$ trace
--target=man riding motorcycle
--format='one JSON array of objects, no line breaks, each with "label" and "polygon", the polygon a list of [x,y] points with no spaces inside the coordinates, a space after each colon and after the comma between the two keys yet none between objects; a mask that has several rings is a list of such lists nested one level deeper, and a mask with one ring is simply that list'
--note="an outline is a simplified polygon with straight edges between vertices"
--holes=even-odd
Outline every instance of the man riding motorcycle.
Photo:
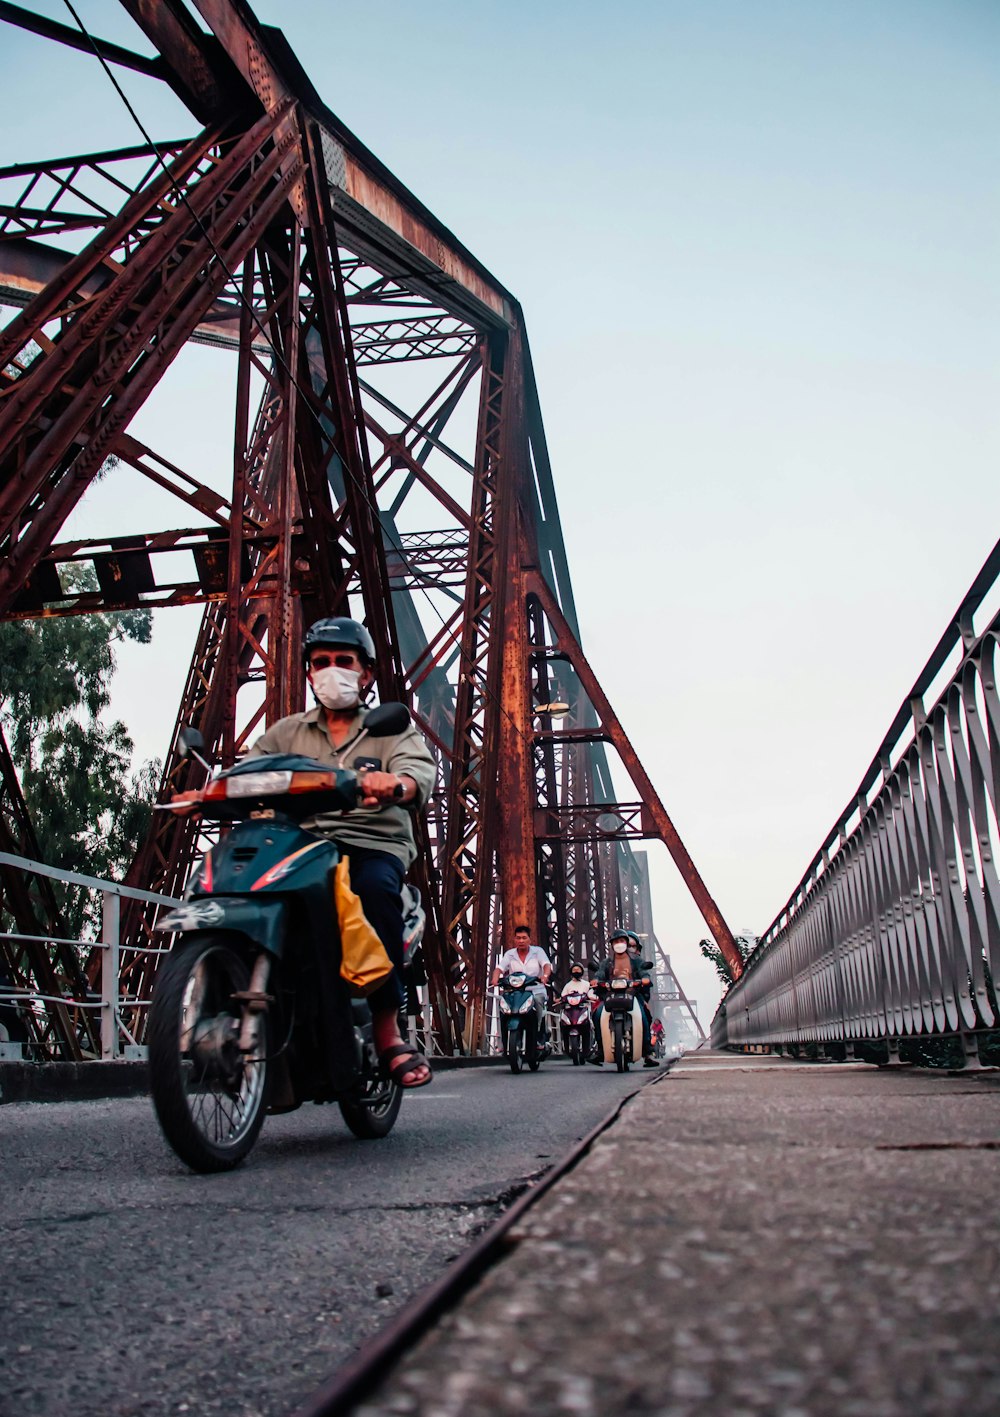
[{"label": "man riding motorcycle", "polygon": [[[637,990],[641,1013],[643,1017],[643,1041],[644,1067],[656,1066],[652,1033],[652,1015],[650,1007],[652,989],[650,981],[646,983]],[[627,950],[629,956],[648,980],[648,972],[653,967],[651,961],[643,961],[641,957],[641,946],[639,938],[634,932],[626,932],[629,936]]]},{"label": "man riding motorcycle", "polygon": [[[632,931],[620,928],[612,934],[609,941],[611,953],[598,967],[591,982],[593,987],[607,987],[612,978],[621,976],[638,981],[646,981],[635,990],[642,1018],[642,1049],[646,1068],[658,1066],[652,1055],[650,1032],[650,1012],[644,996],[649,990],[649,980],[645,965],[641,958],[641,946],[638,936]],[[594,1017],[596,1056],[590,1060],[599,1064],[603,1061],[600,1051],[602,1004],[597,1010]]]},{"label": "man riding motorcycle", "polygon": [[551,963],[545,951],[532,943],[530,927],[522,924],[515,927],[513,934],[513,946],[502,954],[493,972],[490,983],[495,988],[502,976],[510,972],[522,972],[537,981],[530,986],[534,998],[539,1040],[547,1042],[548,1032],[545,1019],[547,999],[547,990],[552,974]]},{"label": "man riding motorcycle", "polygon": [[[366,917],[384,945],[395,970],[369,997],[375,1046],[384,1070],[393,1082],[406,1089],[425,1085],[433,1079],[427,1059],[401,1038],[397,1013],[403,1003],[404,928],[401,893],[405,872],[417,855],[409,810],[423,808],[433,788],[436,766],[419,732],[411,723],[403,733],[384,738],[365,734],[363,701],[374,681],[375,645],[364,625],[344,616],[316,621],[305,634],[303,652],[308,681],[317,702],[313,708],[289,716],[272,725],[251,747],[247,757],[290,752],[363,774],[363,796],[358,810],[343,814],[316,817],[304,825],[333,840],[350,859],[350,880]],[[201,791],[180,794],[174,801],[197,803]]]}]

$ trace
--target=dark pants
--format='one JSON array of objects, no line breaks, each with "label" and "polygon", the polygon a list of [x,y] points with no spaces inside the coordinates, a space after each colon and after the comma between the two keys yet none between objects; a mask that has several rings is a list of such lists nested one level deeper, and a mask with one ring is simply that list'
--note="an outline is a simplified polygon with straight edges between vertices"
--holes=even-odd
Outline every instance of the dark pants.
[{"label": "dark pants", "polygon": [[403,985],[403,918],[400,892],[405,872],[402,862],[392,854],[374,849],[361,848],[352,845],[343,851],[349,857],[351,887],[360,899],[365,916],[383,943],[394,966],[393,974],[367,997],[373,1013],[399,1009],[406,1000]]}]

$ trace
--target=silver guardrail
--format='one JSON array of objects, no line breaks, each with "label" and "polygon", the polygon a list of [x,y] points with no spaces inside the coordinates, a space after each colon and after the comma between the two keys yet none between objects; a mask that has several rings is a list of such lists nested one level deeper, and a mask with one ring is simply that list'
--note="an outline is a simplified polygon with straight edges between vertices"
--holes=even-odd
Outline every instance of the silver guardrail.
[{"label": "silver guardrail", "polygon": [[1000,548],[997,544],[904,702],[859,787],[781,912],[761,937],[742,977],[727,993],[712,1025],[712,1046],[887,1040],[892,1054],[901,1039],[919,1036],[960,1036],[968,1055],[976,1052],[976,1035],[996,1026],[999,1014],[995,984],[1000,970],[1000,885],[996,863],[1000,842],[1000,701],[997,684],[1000,613],[977,634],[973,618],[981,610],[995,611],[1000,583]]},{"label": "silver guardrail", "polygon": [[[122,1010],[147,1009],[150,1001],[121,994],[120,980],[120,900],[125,897],[168,906],[179,904],[176,898],[127,886],[121,883],[58,869],[11,853],[0,852],[0,865],[12,867],[68,884],[82,886],[99,892],[101,903],[101,938],[64,941],[88,953],[95,948],[103,951],[100,990],[82,999],[69,992],[51,997],[31,988],[0,987],[0,1004],[11,1004],[19,1009],[31,1011],[56,1005],[74,1009],[100,1011],[101,1060],[115,1060],[126,1046],[140,1054],[143,1050],[122,1019]],[[52,935],[27,937],[17,931],[0,932],[0,938],[15,941],[31,938],[43,942],[58,943]],[[2,1042],[0,1054],[8,1060],[19,1055],[21,1050],[14,1043]],[[168,945],[141,947],[130,952],[156,955],[169,953]]]}]

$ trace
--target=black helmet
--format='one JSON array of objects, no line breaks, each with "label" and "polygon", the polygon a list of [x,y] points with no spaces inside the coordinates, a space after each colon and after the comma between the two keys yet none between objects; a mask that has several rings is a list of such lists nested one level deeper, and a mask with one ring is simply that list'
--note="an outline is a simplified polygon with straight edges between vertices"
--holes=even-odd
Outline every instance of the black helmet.
[{"label": "black helmet", "polygon": [[580,963],[575,963],[571,966],[570,973],[574,976],[579,973],[582,977],[583,971],[583,967]]},{"label": "black helmet", "polygon": [[369,665],[374,663],[376,656],[374,641],[364,625],[348,617],[333,617],[319,620],[312,624],[305,635],[303,645],[303,657],[307,663],[311,649],[321,646],[350,648],[357,651],[362,659]]},{"label": "black helmet", "polygon": [[627,941],[630,947],[635,947],[641,949],[641,944],[638,934],[628,929],[620,928],[612,931],[609,937],[609,943],[613,943],[615,940],[623,938]]}]

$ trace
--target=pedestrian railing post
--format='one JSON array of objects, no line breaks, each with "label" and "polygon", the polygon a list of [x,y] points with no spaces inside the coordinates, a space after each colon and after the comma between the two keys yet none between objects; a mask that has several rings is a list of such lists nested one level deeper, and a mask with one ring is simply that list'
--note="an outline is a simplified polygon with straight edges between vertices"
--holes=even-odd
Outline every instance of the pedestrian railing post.
[{"label": "pedestrian railing post", "polygon": [[102,893],[102,942],[103,946],[101,1000],[101,1060],[112,1060],[118,1056],[119,969],[120,917],[120,899],[116,892],[105,889]]}]

